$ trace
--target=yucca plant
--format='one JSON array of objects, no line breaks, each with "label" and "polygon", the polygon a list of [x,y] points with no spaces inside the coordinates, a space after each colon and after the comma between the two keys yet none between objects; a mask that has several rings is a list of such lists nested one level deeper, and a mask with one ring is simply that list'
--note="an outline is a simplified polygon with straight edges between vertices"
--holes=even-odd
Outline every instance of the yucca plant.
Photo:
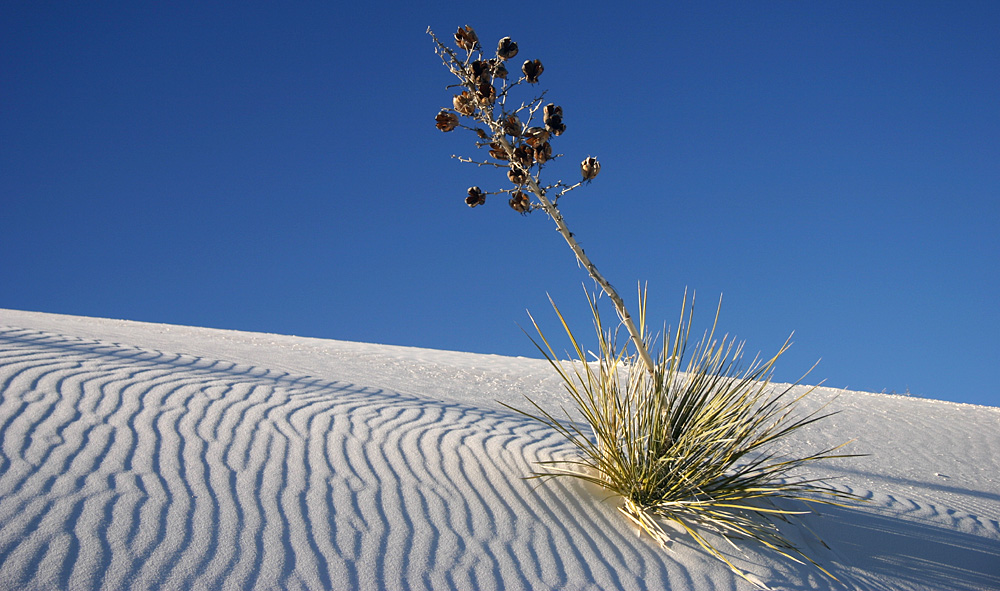
[{"label": "yucca plant", "polygon": [[[718,309],[711,329],[689,353],[692,302],[689,308],[686,293],[678,327],[666,333],[657,358],[655,375],[650,376],[627,339],[624,347],[618,344],[615,332],[604,328],[595,297],[588,296],[598,338],[596,361],[587,362],[585,350],[556,306],[552,304],[572,345],[573,362],[560,361],[546,336],[531,318],[542,342],[535,344],[557,372],[589,431],[580,428],[568,412],[560,419],[529,399],[534,411],[514,410],[551,427],[572,444],[577,453],[572,459],[541,462],[544,469],[533,474],[533,478],[570,477],[593,483],[622,498],[619,511],[664,547],[671,539],[665,524],[673,523],[710,554],[727,564],[735,573],[758,585],[765,585],[734,565],[705,532],[713,532],[738,549],[738,540],[753,540],[794,561],[811,563],[831,578],[836,578],[782,535],[773,521],[808,512],[790,507],[789,501],[838,504],[859,498],[816,478],[805,478],[802,468],[819,461],[843,457],[838,446],[788,458],[779,456],[771,445],[830,415],[821,409],[801,416],[793,412],[798,402],[812,390],[792,396],[792,385],[776,392],[770,380],[775,363],[789,346],[788,340],[771,359],[755,358],[744,370],[740,367],[744,343],[715,337]],[[640,293],[639,314],[645,344],[653,349],[645,323],[645,293]]]}]

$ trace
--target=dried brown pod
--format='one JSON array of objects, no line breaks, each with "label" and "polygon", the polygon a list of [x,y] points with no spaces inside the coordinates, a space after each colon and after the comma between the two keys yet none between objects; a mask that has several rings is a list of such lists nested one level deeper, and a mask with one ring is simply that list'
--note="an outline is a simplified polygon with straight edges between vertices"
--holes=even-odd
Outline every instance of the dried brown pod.
[{"label": "dried brown pod", "polygon": [[566,127],[562,122],[562,107],[550,103],[543,108],[543,118],[546,129],[554,135],[559,136],[565,131]]},{"label": "dried brown pod", "polygon": [[531,146],[536,147],[543,143],[547,142],[550,136],[549,132],[545,129],[541,127],[531,127],[524,131],[525,142]]},{"label": "dried brown pod", "polygon": [[489,81],[484,81],[477,87],[477,97],[481,105],[485,106],[492,105],[496,98],[496,91],[493,85]]},{"label": "dried brown pod", "polygon": [[485,81],[488,82],[492,74],[492,65],[487,61],[477,60],[470,63],[471,78],[477,85]]},{"label": "dried brown pod", "polygon": [[534,150],[533,155],[535,159],[539,164],[543,164],[552,158],[552,150],[551,146],[548,142],[544,142],[535,147]]},{"label": "dried brown pod", "polygon": [[514,210],[523,215],[531,211],[530,201],[527,195],[521,191],[515,191],[512,196],[509,202],[510,205]]},{"label": "dried brown pod", "polygon": [[557,117],[561,118],[563,113],[562,108],[553,104],[554,103],[548,103],[543,109],[543,115],[545,120],[547,121],[552,118]]},{"label": "dried brown pod", "polygon": [[464,91],[460,94],[454,96],[453,101],[454,109],[461,114],[466,116],[470,116],[474,113],[476,106],[476,98],[468,91]]},{"label": "dried brown pod", "polygon": [[508,75],[508,71],[503,63],[503,59],[495,58],[490,61],[492,68],[492,74],[495,78],[499,78],[506,79]]},{"label": "dried brown pod", "polygon": [[479,138],[484,140],[489,139],[489,135],[484,129],[480,128],[475,128],[475,132]]},{"label": "dried brown pod", "polygon": [[538,78],[544,69],[540,60],[537,59],[525,61],[522,67],[522,71],[526,78],[527,82],[534,84],[538,82]]},{"label": "dried brown pod", "polygon": [[527,146],[522,145],[514,149],[513,154],[513,161],[521,165],[524,169],[528,169],[533,165],[534,157],[532,149]]},{"label": "dried brown pod", "polygon": [[502,146],[498,143],[491,143],[490,146],[491,148],[489,152],[490,156],[496,159],[501,160],[509,160],[507,153]]},{"label": "dried brown pod", "polygon": [[521,134],[523,126],[516,114],[511,114],[502,121],[502,126],[505,133],[513,137],[519,137]]},{"label": "dried brown pod", "polygon": [[517,43],[511,40],[510,37],[505,37],[499,41],[497,51],[497,56],[504,60],[510,59],[516,56],[518,52],[518,47]]},{"label": "dried brown pod", "polygon": [[584,180],[589,181],[596,177],[600,171],[600,164],[595,157],[587,157],[581,164],[581,172]]},{"label": "dried brown pod", "polygon": [[479,205],[483,205],[485,202],[485,195],[478,186],[473,186],[468,189],[468,195],[465,200],[467,205],[470,207],[475,207]]},{"label": "dried brown pod", "polygon": [[447,109],[442,109],[437,115],[435,119],[437,128],[444,132],[450,132],[458,126],[459,120],[457,115]]},{"label": "dried brown pod", "polygon": [[515,165],[509,169],[507,175],[510,181],[518,185],[522,185],[527,182],[528,174],[526,170],[519,166]]},{"label": "dried brown pod", "polygon": [[457,44],[460,48],[470,52],[479,48],[479,42],[478,37],[472,27],[467,24],[464,28],[459,27],[455,35],[455,39]]}]

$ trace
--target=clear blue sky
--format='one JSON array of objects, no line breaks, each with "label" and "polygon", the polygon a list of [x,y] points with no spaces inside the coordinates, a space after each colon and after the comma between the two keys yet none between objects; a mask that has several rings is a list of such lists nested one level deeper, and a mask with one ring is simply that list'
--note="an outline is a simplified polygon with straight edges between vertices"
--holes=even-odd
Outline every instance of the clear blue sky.
[{"label": "clear blue sky", "polygon": [[1000,406],[1000,6],[999,2],[469,3],[375,2],[347,10],[335,2],[7,2],[0,5],[0,307],[511,355],[538,356],[521,330],[528,308],[554,331],[546,295],[550,293],[584,333],[589,330],[582,284],[592,285],[551,223],[540,211],[523,219],[497,198],[473,211],[462,202],[469,184],[493,190],[506,186],[500,172],[460,164],[449,156],[474,153],[471,136],[435,130],[433,116],[451,101],[451,80],[432,51],[427,25],[444,38],[470,23],[489,47],[508,34],[521,45],[519,60],[538,57],[546,65],[540,84],[563,110],[568,129],[554,147],[566,157],[547,168],[547,178],[577,179],[579,160],[593,154],[604,166],[595,182],[563,199],[562,212],[594,261],[631,302],[637,281],[648,282],[654,323],[674,322],[685,287],[699,293],[698,318],[707,323],[722,292],[722,329],[746,340],[749,351],[773,352],[793,330],[795,344],[778,368],[777,379],[791,382],[822,357],[807,382]]}]

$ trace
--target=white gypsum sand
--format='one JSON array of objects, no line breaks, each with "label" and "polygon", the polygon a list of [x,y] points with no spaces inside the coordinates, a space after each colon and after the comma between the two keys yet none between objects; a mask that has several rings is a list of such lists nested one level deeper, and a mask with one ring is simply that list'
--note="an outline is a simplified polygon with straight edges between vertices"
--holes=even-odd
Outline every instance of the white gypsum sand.
[{"label": "white gypsum sand", "polygon": [[[569,480],[525,481],[534,461],[566,456],[567,443],[536,423],[503,408],[500,402],[525,407],[524,394],[553,411],[569,401],[546,361],[273,335],[0,310],[0,589],[504,589],[631,589],[720,590],[753,588],[680,534],[666,552],[620,516],[604,492]],[[911,398],[820,388],[803,403],[804,412],[840,394],[830,408],[841,412],[788,440],[789,454],[857,439],[848,451],[872,455],[829,462],[815,473],[871,500],[858,508],[823,507],[782,529],[841,580],[841,585],[752,544],[730,558],[775,589],[1000,589],[1000,409]]]}]

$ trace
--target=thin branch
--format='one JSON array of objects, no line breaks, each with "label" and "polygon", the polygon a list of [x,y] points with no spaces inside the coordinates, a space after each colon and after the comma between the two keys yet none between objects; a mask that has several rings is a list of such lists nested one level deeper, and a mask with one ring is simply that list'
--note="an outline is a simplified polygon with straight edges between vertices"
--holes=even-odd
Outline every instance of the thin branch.
[{"label": "thin branch", "polygon": [[507,165],[501,163],[485,161],[477,161],[470,158],[457,155],[452,155],[451,157],[463,163],[474,164],[478,166],[492,166],[498,168],[507,168]]}]

